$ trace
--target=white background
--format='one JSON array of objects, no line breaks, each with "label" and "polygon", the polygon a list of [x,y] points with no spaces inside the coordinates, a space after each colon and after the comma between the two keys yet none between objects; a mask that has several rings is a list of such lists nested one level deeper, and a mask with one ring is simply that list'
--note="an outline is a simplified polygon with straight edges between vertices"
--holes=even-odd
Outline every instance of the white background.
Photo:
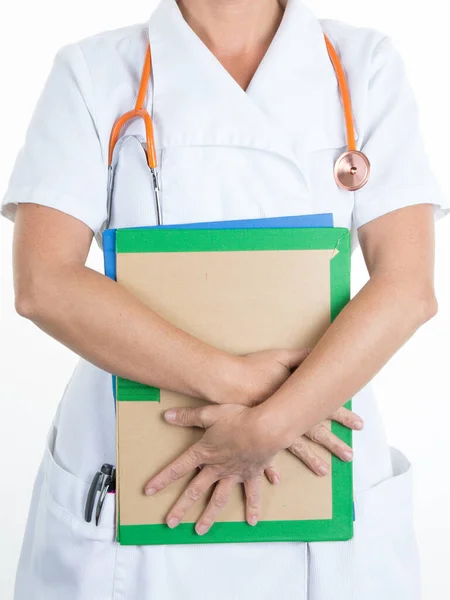
[{"label": "white background", "polygon": [[[416,525],[422,556],[425,600],[450,599],[449,560],[450,523],[448,516],[450,501],[449,448],[450,395],[448,342],[450,331],[450,222],[449,218],[437,225],[437,289],[440,311],[436,318],[421,329],[405,348],[401,350],[376,380],[378,395],[391,443],[401,448],[415,464]],[[76,356],[14,313],[13,304],[11,256],[12,225],[1,219],[1,247],[0,476],[0,597],[5,600],[12,599],[13,581],[34,477],[43,449],[44,438],[64,388],[76,361]],[[65,44],[104,30],[144,21],[149,17],[156,1],[80,0],[73,4],[54,0],[23,0],[3,5],[0,32],[1,95],[0,194],[4,192],[17,153],[23,141],[26,127],[56,51]],[[353,24],[374,27],[392,36],[403,56],[420,105],[424,138],[437,174],[448,174],[449,153],[446,141],[450,135],[450,96],[446,17],[443,0],[428,0],[426,4],[413,0],[373,0],[367,3],[356,0],[310,0],[319,15],[333,17]],[[355,288],[364,280],[365,272],[359,256],[354,264]],[[94,247],[89,265],[101,270],[100,251]],[[441,183],[445,193],[450,194],[450,178],[441,176]]]}]

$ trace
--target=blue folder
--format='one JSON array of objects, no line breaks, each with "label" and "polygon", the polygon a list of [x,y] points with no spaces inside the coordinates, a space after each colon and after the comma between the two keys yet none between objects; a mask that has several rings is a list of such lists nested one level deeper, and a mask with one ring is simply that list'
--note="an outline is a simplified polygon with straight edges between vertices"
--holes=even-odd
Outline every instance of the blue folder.
[{"label": "blue folder", "polygon": [[[294,227],[303,228],[332,228],[334,225],[332,213],[320,213],[322,214],[303,215],[299,215],[283,217],[220,221],[154,226],[149,226],[170,229],[229,229],[233,228],[237,229],[254,228],[290,228]],[[108,229],[103,232],[102,241],[103,239],[104,265],[105,275],[116,281],[116,229]],[[136,227],[135,229],[143,229],[143,227]]]}]

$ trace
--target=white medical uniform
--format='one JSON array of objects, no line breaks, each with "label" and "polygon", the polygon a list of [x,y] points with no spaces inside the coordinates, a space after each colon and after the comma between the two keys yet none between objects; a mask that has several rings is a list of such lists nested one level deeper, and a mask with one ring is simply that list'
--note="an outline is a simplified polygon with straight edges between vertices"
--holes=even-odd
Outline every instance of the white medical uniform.
[{"label": "white medical uniform", "polygon": [[[153,116],[162,182],[164,223],[174,223],[332,212],[336,225],[355,229],[392,210],[420,203],[434,203],[437,218],[450,209],[436,182],[422,144],[415,101],[401,58],[389,38],[376,30],[351,26],[334,20],[320,20],[299,0],[288,0],[283,20],[247,91],[243,91],[183,19],[175,0],[163,0],[147,23],[99,34],[60,49],[29,126],[26,142],[17,159],[3,205],[2,213],[13,220],[18,202],[33,202],[63,211],[86,223],[95,233],[98,241],[106,218],[107,157],[110,131],[116,117],[134,107],[148,38],[151,42],[154,76],[148,96],[148,108]],[[81,359],[68,385],[53,424],[36,482],[17,577],[15,600],[369,600],[414,600],[419,597],[418,560],[412,525],[411,472],[407,459],[387,445],[377,406],[369,385],[354,398],[354,410],[365,419],[365,430],[354,435],[356,516],[354,540],[343,543],[278,543],[171,546],[121,547],[114,540],[114,497],[109,494],[99,528],[82,519],[88,484],[103,462],[115,464],[115,418],[110,374]],[[118,165],[111,227],[155,224],[155,211],[150,177],[140,142],[144,134],[142,123],[136,121],[124,128]],[[335,75],[321,32],[325,31],[340,54],[352,95],[358,147],[370,157],[373,172],[368,185],[354,194],[338,189],[333,178],[333,163],[346,146],[343,113]]]}]

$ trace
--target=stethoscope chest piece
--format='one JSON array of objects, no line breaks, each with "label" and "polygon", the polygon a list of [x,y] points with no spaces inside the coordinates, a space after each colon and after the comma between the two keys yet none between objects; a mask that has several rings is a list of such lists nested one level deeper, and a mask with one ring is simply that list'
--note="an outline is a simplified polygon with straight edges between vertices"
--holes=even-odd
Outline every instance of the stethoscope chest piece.
[{"label": "stethoscope chest piece", "polygon": [[362,188],[368,181],[370,173],[370,162],[365,154],[356,150],[349,150],[340,155],[335,164],[334,171],[334,177],[337,184],[340,188],[349,191],[356,191]]}]

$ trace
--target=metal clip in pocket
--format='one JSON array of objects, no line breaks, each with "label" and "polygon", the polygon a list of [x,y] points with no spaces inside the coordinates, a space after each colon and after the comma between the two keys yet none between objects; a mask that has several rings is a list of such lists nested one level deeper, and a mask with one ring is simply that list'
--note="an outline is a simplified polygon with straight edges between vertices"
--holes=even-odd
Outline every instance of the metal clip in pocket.
[{"label": "metal clip in pocket", "polygon": [[[97,473],[92,480],[86,501],[85,510],[85,520],[90,523],[92,518],[95,502],[97,501],[95,515],[95,524],[98,526],[102,509],[106,498],[106,493],[115,491],[116,475],[116,471],[115,466],[105,463]],[[97,499],[97,491],[99,495]]]}]

